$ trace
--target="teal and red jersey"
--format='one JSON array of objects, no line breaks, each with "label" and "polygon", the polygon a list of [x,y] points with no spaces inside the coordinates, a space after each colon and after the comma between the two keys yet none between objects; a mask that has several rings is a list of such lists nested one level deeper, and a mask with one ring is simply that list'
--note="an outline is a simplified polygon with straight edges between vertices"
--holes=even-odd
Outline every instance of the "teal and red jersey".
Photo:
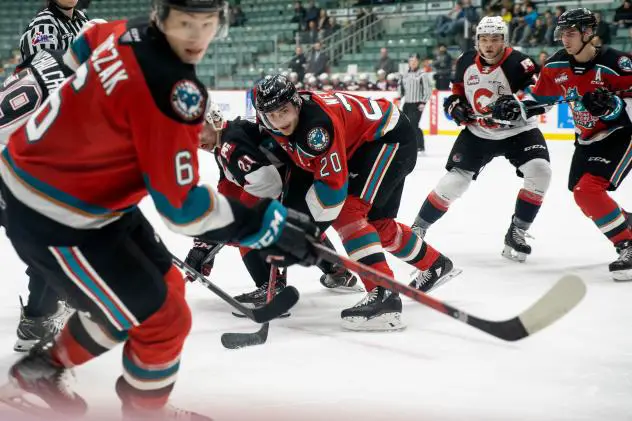
[{"label": "teal and red jersey", "polygon": [[342,208],[347,196],[349,171],[347,162],[363,144],[379,139],[394,128],[401,116],[397,106],[385,99],[376,99],[340,92],[317,92],[299,91],[302,101],[298,124],[292,135],[284,136],[280,132],[270,131],[274,138],[289,155],[297,166],[314,174],[314,183],[307,193],[306,200],[313,217],[319,222],[330,222],[336,219]]},{"label": "teal and red jersey", "polygon": [[[581,98],[585,94],[600,88],[604,88],[612,92],[623,90],[629,90],[632,86],[632,57],[626,53],[604,46],[597,50],[597,54],[594,59],[586,63],[576,62],[572,56],[562,49],[548,59],[541,71],[536,84],[531,90],[533,97],[540,102],[546,103],[555,101],[561,96],[567,99]],[[613,132],[626,127],[630,128],[632,117],[632,92],[621,93],[617,108],[609,115],[597,118],[589,113],[580,101],[569,102],[575,126],[576,138],[580,144],[589,144],[603,139]]]}]

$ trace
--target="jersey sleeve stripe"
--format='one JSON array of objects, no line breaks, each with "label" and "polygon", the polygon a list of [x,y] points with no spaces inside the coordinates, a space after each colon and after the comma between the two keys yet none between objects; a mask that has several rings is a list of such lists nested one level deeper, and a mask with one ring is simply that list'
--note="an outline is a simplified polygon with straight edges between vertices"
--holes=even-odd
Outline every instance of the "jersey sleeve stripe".
[{"label": "jersey sleeve stripe", "polygon": [[87,61],[92,51],[84,35],[79,36],[72,44],[70,48],[75,58],[80,65],[86,61]]},{"label": "jersey sleeve stripe", "polygon": [[306,201],[312,215],[317,222],[329,222],[335,220],[341,211],[347,196],[348,186],[348,181],[339,189],[332,188],[322,181],[316,180],[307,192]]}]

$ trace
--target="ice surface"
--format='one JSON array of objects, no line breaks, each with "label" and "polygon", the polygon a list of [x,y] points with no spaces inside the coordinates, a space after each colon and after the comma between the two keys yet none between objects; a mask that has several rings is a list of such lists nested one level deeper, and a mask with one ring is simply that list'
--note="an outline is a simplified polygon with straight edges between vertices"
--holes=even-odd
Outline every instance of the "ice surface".
[{"label": "ice surface", "polygon": [[[318,282],[319,270],[291,267],[289,278],[302,295],[290,318],[272,322],[267,344],[237,351],[225,350],[220,343],[221,333],[231,331],[251,332],[259,328],[251,322],[231,316],[229,307],[200,285],[189,285],[187,293],[194,317],[193,330],[185,348],[178,382],[173,395],[173,403],[206,413],[218,421],[249,420],[273,421],[308,420],[504,421],[525,420],[632,420],[632,284],[613,283],[606,266],[617,257],[611,245],[577,207],[565,185],[573,147],[572,142],[549,142],[553,166],[553,183],[531,232],[533,253],[524,265],[504,260],[500,254],[521,181],[507,161],[500,157],[487,166],[477,182],[428,233],[427,241],[453,259],[465,272],[433,293],[439,298],[481,317],[503,319],[516,315],[543,294],[563,274],[574,273],[583,277],[588,287],[587,297],[574,311],[549,328],[519,343],[505,343],[404,298],[403,318],[409,327],[401,333],[361,333],[341,331],[339,312],[361,299],[362,295],[339,295],[323,289]],[[0,368],[5,371],[18,356],[12,351],[19,310],[18,295],[26,292],[24,269],[5,237],[1,236],[3,291],[0,301]],[[78,391],[92,404],[92,415],[106,414],[107,419],[115,419],[118,403],[112,387],[120,371],[120,347],[76,370]],[[427,137],[427,152],[408,181],[398,219],[411,223],[421,203],[440,178],[453,139],[445,137]],[[236,249],[224,249],[218,257],[211,278],[233,294],[252,288]],[[151,203],[145,202],[143,208],[171,250],[184,258],[192,241],[169,232],[159,220]],[[209,154],[201,157],[203,178],[215,183],[216,169]],[[615,195],[622,205],[632,206],[631,183],[627,181]],[[398,278],[407,283],[410,269],[403,263],[391,260]],[[13,419],[9,412],[0,411],[0,419]]]}]

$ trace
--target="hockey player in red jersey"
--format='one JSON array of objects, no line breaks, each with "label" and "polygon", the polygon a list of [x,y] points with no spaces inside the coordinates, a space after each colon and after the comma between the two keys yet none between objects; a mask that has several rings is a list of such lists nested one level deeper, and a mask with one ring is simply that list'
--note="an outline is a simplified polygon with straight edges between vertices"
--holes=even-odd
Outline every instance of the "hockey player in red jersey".
[{"label": "hockey player in red jersey", "polygon": [[148,193],[167,226],[175,232],[257,248],[271,246],[289,262],[312,263],[315,259],[305,233],[295,225],[305,219],[270,199],[250,209],[217,193],[209,186],[199,185],[197,151],[208,95],[195,73],[195,64],[201,60],[214,36],[223,29],[224,0],[156,0],[151,19],[120,21],[95,26],[77,38],[63,60],[76,70],[11,137],[0,158],[0,202],[8,236],[21,259],[36,269],[78,309],[55,340],[32,349],[28,355],[9,368],[10,383],[1,389],[0,399],[25,411],[33,408],[20,399],[25,392],[35,394],[47,404],[38,414],[48,410],[70,415],[83,415],[88,405],[68,384],[71,368],[85,363],[123,343],[123,373],[116,382],[116,392],[121,400],[124,419],[205,420],[209,418],[166,405],[177,376],[183,344],[191,327],[191,313],[185,300],[183,276],[172,263],[171,256],[137,206]]},{"label": "hockey player in red jersey", "polygon": [[[395,221],[406,177],[414,168],[417,156],[414,129],[406,117],[389,101],[381,99],[376,100],[338,92],[325,93],[297,91],[287,78],[276,75],[267,77],[257,84],[255,98],[258,115],[280,145],[299,167],[313,174],[313,183],[307,192],[306,199],[311,214],[321,227],[332,225],[338,233],[350,257],[389,275],[393,275],[384,255],[384,250],[425,272],[427,281],[423,288],[427,291],[453,276],[456,272],[451,261],[414,234],[409,227]],[[342,312],[343,327],[353,330],[396,330],[404,327],[400,319],[401,301],[398,295],[363,279],[368,295],[356,305]]]},{"label": "hockey player in red jersey", "polygon": [[457,61],[455,79],[452,84],[453,94],[447,98],[444,105],[446,113],[452,117],[457,124],[465,126],[458,136],[446,164],[447,173],[428,196],[416,217],[413,228],[423,237],[430,226],[447,212],[450,205],[467,190],[472,180],[476,180],[485,165],[497,156],[505,156],[516,169],[518,175],[524,178],[524,184],[517,197],[513,216],[504,240],[505,245],[502,255],[512,260],[524,262],[531,251],[531,246],[526,243],[526,232],[534,221],[550,183],[551,173],[547,145],[534,117],[525,114],[509,117],[514,117],[511,125],[501,125],[485,117],[491,110],[490,105],[520,93],[532,84],[538,69],[530,58],[508,46],[508,28],[501,17],[483,17],[476,28],[476,50],[464,53]]},{"label": "hockey player in red jersey", "polygon": [[[214,153],[220,172],[218,191],[228,197],[234,198],[248,206],[254,206],[262,199],[269,198],[278,199],[283,189],[283,177],[289,185],[281,202],[287,207],[308,214],[303,193],[307,190],[302,172],[290,162],[284,152],[280,161],[269,149],[270,144],[276,145],[275,141],[256,123],[238,118],[231,121],[225,121],[218,106],[212,103],[207,114],[200,147]],[[256,285],[256,290],[235,296],[238,301],[251,306],[262,306],[266,301],[270,265],[258,251],[243,247],[239,247],[243,262]],[[323,272],[320,281],[327,288],[345,291],[358,291],[357,279],[352,273],[344,268],[321,261],[318,265]],[[206,276],[210,274],[214,261],[209,256],[216,244],[209,243],[198,237],[186,258],[186,263]],[[286,286],[286,270],[277,276],[276,293]],[[286,172],[291,165],[290,177],[282,176],[279,171]],[[325,244],[334,247],[325,236]]]},{"label": "hockey player in red jersey", "polygon": [[[620,257],[608,267],[616,281],[632,281],[632,230],[621,207],[606,193],[616,189],[632,168],[632,92],[616,93],[622,90],[629,91],[632,86],[632,58],[629,53],[618,51],[607,46],[596,47],[590,42],[596,34],[597,24],[594,14],[586,8],[569,10],[559,17],[554,37],[562,42],[563,48],[548,59],[532,91],[534,98],[544,103],[554,102],[560,95],[569,100],[575,125],[576,141],[569,177],[568,187],[573,193],[575,201],[584,214],[592,220],[606,237],[614,244]],[[512,117],[503,113],[506,109],[510,115],[517,110],[524,113],[525,105],[514,100],[504,105],[499,104],[495,113],[500,119]],[[544,108],[539,108],[539,113],[544,112]]]}]

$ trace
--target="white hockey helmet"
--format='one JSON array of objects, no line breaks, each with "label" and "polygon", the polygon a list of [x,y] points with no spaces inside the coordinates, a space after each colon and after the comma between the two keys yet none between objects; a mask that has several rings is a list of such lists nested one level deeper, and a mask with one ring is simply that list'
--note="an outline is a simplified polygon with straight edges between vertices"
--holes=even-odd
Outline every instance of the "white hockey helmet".
[{"label": "white hockey helmet", "polygon": [[209,100],[208,102],[207,111],[205,117],[206,122],[216,131],[222,130],[224,126],[225,120],[221,111],[218,104]]},{"label": "white hockey helmet", "polygon": [[400,76],[399,75],[398,73],[389,73],[387,76],[386,80],[389,82],[394,82],[398,81]]},{"label": "white hockey helmet", "polygon": [[343,82],[346,84],[352,83],[353,81],[353,76],[349,74],[346,74],[343,79]]},{"label": "white hockey helmet", "polygon": [[318,76],[318,80],[322,83],[327,83],[329,80],[329,76],[327,72],[323,73]]},{"label": "white hockey helmet", "polygon": [[478,42],[479,36],[484,35],[502,35],[506,45],[507,45],[509,41],[508,36],[508,27],[507,25],[501,16],[487,16],[482,18],[476,28],[476,32],[475,39],[476,48],[478,51]]}]

